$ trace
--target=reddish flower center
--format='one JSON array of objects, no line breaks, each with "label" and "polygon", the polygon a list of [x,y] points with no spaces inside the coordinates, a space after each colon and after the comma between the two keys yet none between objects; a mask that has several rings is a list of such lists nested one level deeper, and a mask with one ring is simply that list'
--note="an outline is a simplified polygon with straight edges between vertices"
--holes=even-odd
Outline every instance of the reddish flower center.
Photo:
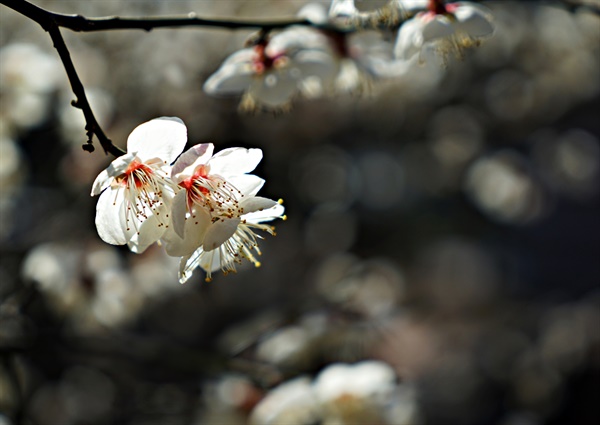
[{"label": "reddish flower center", "polygon": [[428,5],[428,9],[429,11],[434,13],[435,14],[447,14],[449,11],[443,0],[430,0]]},{"label": "reddish flower center", "polygon": [[267,43],[263,42],[254,46],[255,54],[253,60],[253,65],[254,69],[257,74],[261,74],[277,66],[278,62],[282,62],[279,60],[285,57],[285,53],[279,53],[275,55],[271,56],[267,55],[265,51]]},{"label": "reddish flower center", "polygon": [[148,166],[136,160],[133,160],[123,174],[116,179],[126,186],[132,183],[134,184],[136,188],[140,188],[146,184],[148,180],[148,176],[151,176],[153,173],[152,169]]},{"label": "reddish flower center", "polygon": [[201,193],[206,194],[210,193],[208,189],[198,184],[198,179],[207,179],[209,170],[206,165],[199,165],[196,169],[193,175],[179,183],[179,186],[183,187],[188,191],[192,190],[196,186]]}]

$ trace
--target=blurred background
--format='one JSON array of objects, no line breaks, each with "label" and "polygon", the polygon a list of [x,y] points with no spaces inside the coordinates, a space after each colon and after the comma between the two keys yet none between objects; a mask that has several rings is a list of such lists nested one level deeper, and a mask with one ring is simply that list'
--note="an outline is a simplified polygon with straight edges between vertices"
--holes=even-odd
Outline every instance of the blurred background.
[{"label": "blurred background", "polygon": [[[370,82],[359,92],[295,102],[290,113],[242,115],[237,112],[239,98],[209,98],[201,86],[227,56],[240,48],[251,32],[203,28],[63,34],[98,119],[109,137],[122,148],[133,127],[158,116],[179,116],[186,122],[190,144],[213,142],[218,150],[232,146],[259,147],[265,156],[256,173],[267,180],[261,196],[285,200],[288,221],[276,223],[278,236],[261,240],[262,268],[243,266],[236,275],[218,275],[208,284],[200,271],[184,286],[176,281],[178,262],[154,246],[141,256],[101,242],[94,227],[95,199],[88,196],[94,178],[114,158],[81,150],[86,139],[82,112],[69,105],[73,98],[61,62],[42,28],[0,5],[0,424],[68,425],[73,424],[295,424],[484,425],[599,424],[597,397],[600,392],[600,18],[588,11],[514,2],[489,3],[497,28],[494,36],[460,60],[450,58],[446,67],[417,66],[401,78]],[[95,16],[174,15],[193,11],[204,17],[273,18],[296,15],[304,1],[37,0],[33,3],[57,12]],[[365,11],[383,2],[357,1]],[[393,46],[393,34],[381,42]]]}]

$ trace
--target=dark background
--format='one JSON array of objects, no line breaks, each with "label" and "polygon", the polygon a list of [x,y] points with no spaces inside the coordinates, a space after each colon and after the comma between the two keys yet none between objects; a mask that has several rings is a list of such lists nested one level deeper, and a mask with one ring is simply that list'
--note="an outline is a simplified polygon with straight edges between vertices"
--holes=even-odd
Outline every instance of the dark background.
[{"label": "dark background", "polygon": [[[284,199],[288,221],[276,223],[278,235],[261,241],[262,268],[241,267],[238,273],[205,282],[200,271],[183,287],[176,282],[177,261],[154,246],[141,256],[102,243],[94,228],[95,199],[88,195],[95,176],[112,160],[99,150],[89,155],[80,148],[86,137],[80,112],[70,106],[69,84],[48,36],[34,23],[1,6],[0,13],[0,424],[244,424],[255,403],[278,384],[302,375],[313,377],[332,363],[378,359],[395,368],[399,384],[412,387],[410,424],[593,425],[600,419],[597,397],[600,392],[600,194],[600,18],[582,9],[570,13],[558,7],[499,2],[491,4],[497,30],[493,37],[461,60],[451,57],[446,67],[419,66],[403,78],[371,82],[361,92],[296,102],[290,113],[239,115],[236,99],[212,99],[202,92],[202,83],[230,53],[240,48],[250,32],[209,29],[122,31],[88,34],[63,33],[94,109],[107,134],[121,147],[134,126],[158,116],[179,116],[187,123],[189,143],[214,142],[217,150],[232,146],[261,147],[265,156],[255,173],[267,180],[262,196]],[[100,16],[172,15],[195,11],[201,16],[263,18],[292,16],[306,3],[298,1],[109,1],[36,1],[39,5],[58,12]],[[226,382],[243,392],[242,401],[222,394]],[[361,423],[350,416],[340,423]],[[367,10],[374,2],[356,2]],[[334,423],[325,413],[320,423]]]}]

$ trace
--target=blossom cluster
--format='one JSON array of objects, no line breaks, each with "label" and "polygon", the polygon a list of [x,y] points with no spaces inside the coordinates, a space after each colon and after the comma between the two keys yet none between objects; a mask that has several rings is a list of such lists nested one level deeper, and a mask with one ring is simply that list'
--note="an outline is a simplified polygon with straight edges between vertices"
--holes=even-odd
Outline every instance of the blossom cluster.
[{"label": "blossom cluster", "polygon": [[142,124],[135,128],[128,138],[126,154],[115,159],[95,180],[91,195],[100,195],[97,205],[95,221],[99,236],[108,244],[127,245],[132,252],[141,253],[154,243],[163,244],[168,255],[180,258],[179,282],[184,283],[191,277],[193,270],[199,267],[206,271],[206,280],[210,282],[212,273],[220,269],[225,273],[236,271],[236,265],[247,259],[259,267],[260,263],[254,253],[261,255],[256,240],[262,237],[254,231],[260,230],[274,235],[273,227],[263,223],[278,218],[285,219],[282,202],[256,196],[265,180],[251,174],[262,158],[261,149],[229,148],[213,154],[214,144],[198,144],[181,154],[187,142],[187,128],[178,117],[161,117]]},{"label": "blossom cluster", "polygon": [[[299,16],[312,23],[311,27],[293,26],[273,35],[262,32],[250,42],[250,46],[231,54],[204,85],[204,91],[211,95],[243,94],[240,106],[242,110],[269,109],[287,109],[294,96],[314,97],[334,93],[363,91],[367,82],[375,78],[396,77],[403,75],[410,69],[441,58],[445,64],[450,54],[462,58],[466,49],[477,46],[495,31],[489,9],[470,2],[445,2],[441,0],[393,0],[384,7],[370,12],[360,12],[352,0],[333,0],[328,12],[319,4],[310,4],[299,12]],[[394,47],[384,41],[380,33],[360,43],[350,38],[350,34],[369,29],[379,29],[382,25],[398,31]]]}]

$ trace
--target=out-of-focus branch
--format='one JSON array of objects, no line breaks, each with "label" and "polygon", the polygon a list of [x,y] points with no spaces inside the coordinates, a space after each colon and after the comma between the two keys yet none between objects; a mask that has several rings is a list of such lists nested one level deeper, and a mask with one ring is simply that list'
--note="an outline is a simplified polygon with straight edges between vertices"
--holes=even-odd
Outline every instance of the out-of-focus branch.
[{"label": "out-of-focus branch", "polygon": [[571,9],[576,9],[581,7],[585,8],[594,13],[600,15],[600,0],[563,0],[562,3],[566,6]]},{"label": "out-of-focus branch", "polygon": [[[96,135],[105,152],[119,157],[125,152],[114,145],[105,134],[96,119],[85,94],[84,87],[80,80],[60,31],[60,26],[77,32],[88,32],[127,29],[141,29],[147,31],[157,28],[214,27],[229,29],[259,29],[266,33],[273,30],[286,28],[295,25],[309,26],[319,29],[341,33],[351,31],[346,25],[341,27],[327,23],[317,23],[304,19],[291,18],[272,21],[239,20],[231,19],[211,19],[199,18],[193,13],[184,16],[162,17],[136,17],[132,18],[110,17],[88,18],[81,15],[69,15],[52,12],[37,6],[25,0],[0,0],[6,6],[36,22],[49,33],[66,70],[73,92],[77,98],[71,103],[84,112],[88,142],[82,147],[91,153],[94,149],[92,138]],[[414,14],[417,10],[405,11],[395,0],[391,0],[387,5],[373,12],[358,14],[350,20],[360,28],[376,28],[381,25],[390,26],[400,25]],[[545,0],[525,0],[529,3],[537,3],[561,5],[571,9],[584,7],[600,15],[600,0],[556,0],[552,2]],[[480,3],[493,1],[488,0],[471,0]]]}]

